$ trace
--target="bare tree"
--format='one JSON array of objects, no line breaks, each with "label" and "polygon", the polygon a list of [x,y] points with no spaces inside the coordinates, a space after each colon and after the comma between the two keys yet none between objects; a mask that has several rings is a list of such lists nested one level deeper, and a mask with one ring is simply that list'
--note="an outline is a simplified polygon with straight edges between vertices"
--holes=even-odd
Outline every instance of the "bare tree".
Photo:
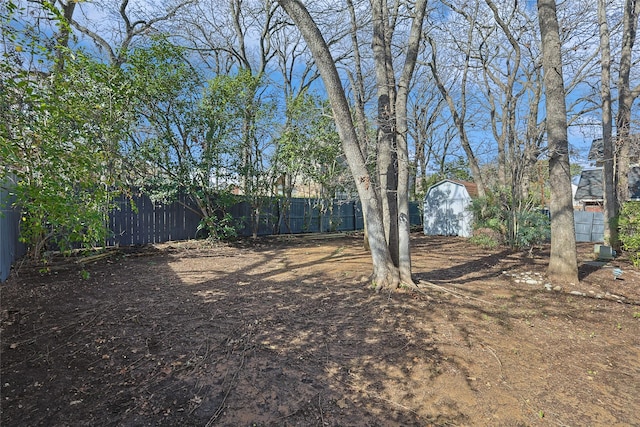
[{"label": "bare tree", "polygon": [[[274,97],[272,89],[274,82],[270,80],[269,74],[280,67],[287,95],[291,96],[293,78],[288,72],[291,63],[282,63],[281,58],[289,54],[294,54],[293,63],[298,64],[299,47],[295,46],[294,41],[283,35],[276,37],[280,30],[290,24],[283,20],[277,3],[272,0],[257,1],[231,0],[223,2],[216,0],[198,0],[180,16],[181,26],[173,37],[182,37],[184,45],[200,57],[201,67],[216,75],[230,75],[242,73],[250,75],[253,82],[243,93],[244,104],[241,125],[241,140],[236,147],[239,166],[238,171],[238,185],[251,207],[251,222],[255,238],[263,213],[264,197],[272,194],[277,182],[281,177],[274,161],[279,132],[282,128],[265,115],[274,113],[277,103],[289,97]],[[310,83],[303,78],[300,83],[303,87]]]},{"label": "bare tree", "polygon": [[413,15],[407,43],[407,52],[398,84],[395,112],[396,112],[397,140],[398,181],[397,192],[398,214],[397,219],[399,239],[398,243],[399,253],[398,265],[401,281],[405,283],[413,283],[411,275],[410,240],[409,200],[409,163],[407,107],[410,86],[416,64],[422,37],[422,28],[426,11],[427,0],[417,0],[413,8]]},{"label": "bare tree", "polygon": [[421,84],[416,84],[412,92],[413,96],[409,108],[409,134],[414,143],[415,155],[410,168],[414,175],[412,189],[414,199],[420,193],[426,191],[427,171],[430,164],[434,162],[441,176],[444,171],[444,165],[455,134],[455,128],[449,124],[447,120],[442,117],[442,113],[445,106],[444,99],[440,96],[437,88],[429,84],[429,77],[424,73],[415,80],[421,80]]},{"label": "bare tree", "polygon": [[[75,5],[79,2],[70,0],[66,4],[60,0],[58,0],[65,11],[65,16],[74,28],[91,39],[101,51],[106,52],[110,62],[115,65],[121,66],[125,60],[128,49],[137,37],[145,36],[157,29],[159,25],[173,20],[182,9],[197,0],[182,0],[176,4],[169,3],[163,11],[148,7],[143,11],[136,9],[133,13],[130,9],[129,0],[121,0],[117,11],[110,11],[118,18],[113,21],[119,23],[119,30],[112,29],[111,31],[118,34],[107,35],[100,30],[89,26],[90,22],[84,23],[72,14],[76,10]],[[67,11],[71,12],[67,17]]]},{"label": "bare tree", "polygon": [[378,192],[371,178],[359,145],[359,141],[355,126],[352,120],[350,108],[344,89],[333,58],[326,42],[313,19],[304,5],[299,0],[278,0],[287,13],[291,17],[302,34],[313,56],[321,75],[335,114],[337,128],[341,138],[343,149],[354,179],[366,215],[368,232],[373,264],[373,272],[372,279],[377,289],[390,288],[396,288],[400,282],[398,270],[394,265],[386,242],[381,212]]},{"label": "bare tree", "polygon": [[[431,71],[434,81],[449,109],[452,118],[457,130],[461,145],[466,155],[480,197],[484,196],[487,190],[481,168],[467,131],[468,107],[468,83],[473,66],[472,61],[472,54],[475,31],[474,25],[468,25],[464,40],[460,40],[456,35],[451,35],[456,45],[460,47],[463,60],[461,64],[457,64],[460,71],[459,80],[454,80],[441,69],[442,58],[438,54],[438,42],[431,34],[426,37],[431,49],[430,57],[426,62]],[[446,2],[447,6],[462,16],[468,22],[475,22],[479,9],[477,2],[470,11],[464,10]],[[457,103],[454,98],[453,91],[458,94]]]},{"label": "bare tree", "polygon": [[402,282],[412,283],[409,244],[409,214],[408,210],[409,166],[407,136],[407,103],[409,87],[415,67],[422,33],[422,25],[426,9],[426,0],[420,0],[416,3],[408,41],[407,53],[399,81],[396,83],[392,42],[397,14],[384,0],[372,1],[373,25],[373,47],[377,86],[378,112],[377,118],[378,122],[378,152],[377,161],[379,181],[382,193],[383,218],[385,222],[385,233],[394,264],[399,267]]},{"label": "bare tree", "polygon": [[538,15],[542,45],[542,58],[544,74],[546,109],[546,124],[549,153],[549,180],[551,188],[551,253],[547,272],[550,279],[556,281],[578,283],[577,258],[571,185],[569,162],[566,104],[562,65],[561,42],[555,0],[538,0]]},{"label": "bare tree", "polygon": [[477,50],[481,66],[483,83],[477,82],[483,89],[486,100],[483,110],[488,110],[488,117],[497,148],[497,178],[503,205],[508,208],[507,239],[511,242],[516,242],[520,227],[521,212],[529,210],[537,204],[529,190],[542,149],[543,137],[543,124],[538,120],[539,107],[542,97],[542,74],[535,40],[537,36],[535,21],[517,3],[503,4],[499,8],[493,0],[484,0],[489,10],[488,16],[498,25],[490,25],[481,21],[469,25],[476,25],[481,41]]},{"label": "bare tree", "polygon": [[614,103],[612,92],[613,80],[611,74],[613,60],[611,31],[608,20],[608,8],[610,2],[599,0],[597,14],[599,28],[601,76],[600,89],[602,116],[602,149],[605,225],[605,241],[619,250],[618,230],[613,220],[618,214],[622,204],[629,198],[628,177],[631,155],[638,150],[634,145],[635,139],[631,133],[632,105],[640,94],[640,85],[632,87],[631,80],[631,72],[634,67],[632,56],[636,38],[640,2],[624,0],[620,25],[613,26],[621,29],[621,42],[616,87],[618,95],[615,119],[616,136],[613,135]]},{"label": "bare tree", "polygon": [[614,151],[612,108],[611,83],[611,46],[609,25],[607,19],[606,0],[598,0],[598,17],[600,41],[601,69],[601,89],[600,89],[602,108],[603,174],[604,212],[605,224],[604,233],[606,242],[618,248],[617,228],[611,220],[617,215],[617,203],[615,190],[616,186],[614,168]]},{"label": "bare tree", "polygon": [[[347,6],[349,13],[351,48],[353,55],[353,69],[346,67],[346,71],[350,84],[353,100],[353,106],[356,122],[356,128],[362,155],[368,164],[369,158],[371,141],[369,135],[370,126],[367,119],[366,104],[370,97],[366,90],[365,79],[359,32],[362,26],[358,19],[355,6],[352,0],[346,0]],[[364,249],[370,250],[366,217],[365,215],[364,220]]]},{"label": "bare tree", "polygon": [[640,13],[640,1],[634,0],[625,0],[624,5],[623,17],[622,46],[619,67],[619,73],[617,85],[618,93],[618,110],[616,118],[617,144],[617,163],[616,171],[618,208],[629,199],[628,177],[630,164],[631,128],[631,111],[634,100],[640,95],[640,84],[632,88],[630,82],[630,77],[632,66],[632,54],[636,38],[638,23],[638,17]]}]

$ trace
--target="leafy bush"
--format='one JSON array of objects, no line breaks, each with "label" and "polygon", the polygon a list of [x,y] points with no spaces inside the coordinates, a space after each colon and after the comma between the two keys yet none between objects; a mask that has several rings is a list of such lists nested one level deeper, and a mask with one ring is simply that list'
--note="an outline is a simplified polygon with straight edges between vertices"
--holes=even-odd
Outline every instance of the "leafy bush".
[{"label": "leafy bush", "polygon": [[[0,184],[8,187],[15,197],[14,207],[21,209],[20,238],[28,247],[29,255],[37,260],[48,249],[68,250],[82,246],[88,247],[103,244],[108,232],[105,219],[120,184],[117,168],[121,163],[115,144],[126,134],[128,104],[120,70],[97,62],[79,52],[60,51],[64,58],[64,70],[41,79],[37,73],[21,69],[18,65],[0,61],[0,149]],[[15,40],[16,46],[40,46],[42,40],[30,39],[29,32],[24,32],[24,40]],[[55,58],[40,53],[38,57],[53,67]]]},{"label": "leafy bush", "polygon": [[476,198],[472,200],[471,209],[474,220],[474,229],[488,228],[497,232],[502,236],[506,236],[507,230],[506,224],[505,210],[502,202],[496,193],[492,192],[486,196],[481,198]]},{"label": "leafy bush", "polygon": [[233,216],[229,213],[224,213],[217,217],[209,217],[203,218],[197,228],[198,232],[205,230],[208,235],[208,238],[214,240],[230,240],[235,239],[238,235],[238,231]]},{"label": "leafy bush", "polygon": [[550,225],[550,221],[548,216],[540,212],[531,210],[533,211],[523,211],[517,212],[512,218],[517,222],[509,228],[514,230],[514,246],[519,247],[528,247],[544,243],[551,237]]},{"label": "leafy bush", "polygon": [[619,217],[619,237],[625,251],[629,251],[629,258],[635,267],[640,267],[640,202],[634,201],[626,202],[622,207]]},{"label": "leafy bush", "polygon": [[218,192],[216,196],[207,198],[209,201],[206,207],[202,206],[201,209],[205,214],[197,228],[197,233],[203,232],[208,239],[225,241],[232,240],[238,237],[239,224],[227,210],[237,202],[237,199],[231,194],[227,192]]},{"label": "leafy bush", "polygon": [[550,222],[548,216],[534,209],[532,204],[518,205],[513,200],[509,192],[497,190],[482,198],[477,198],[472,201],[471,210],[474,216],[474,229],[488,228],[500,234],[506,243],[515,248],[521,248],[530,247],[547,241],[550,237]]},{"label": "leafy bush", "polygon": [[484,248],[491,249],[498,247],[499,243],[496,239],[489,235],[485,234],[479,234],[473,236],[469,239],[471,243],[475,244]]},{"label": "leafy bush", "polygon": [[20,241],[28,246],[30,255],[35,259],[39,259],[44,249],[55,249],[67,252],[79,246],[87,248],[103,244],[104,240],[108,235],[108,230],[105,225],[107,213],[112,206],[109,192],[98,187],[92,187],[81,189],[73,189],[61,187],[52,180],[44,180],[36,184],[28,184],[23,181],[18,183],[15,189],[17,203],[22,209],[20,227]]}]

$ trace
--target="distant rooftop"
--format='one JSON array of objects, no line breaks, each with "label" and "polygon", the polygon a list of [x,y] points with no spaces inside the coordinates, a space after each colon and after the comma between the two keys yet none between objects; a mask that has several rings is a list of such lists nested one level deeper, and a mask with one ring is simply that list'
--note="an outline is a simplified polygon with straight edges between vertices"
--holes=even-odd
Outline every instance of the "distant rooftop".
[{"label": "distant rooftop", "polygon": [[[588,156],[588,160],[592,161],[596,163],[596,165],[600,165],[604,158],[604,154],[603,139],[599,138],[592,141]],[[640,161],[640,135],[635,135],[630,138],[630,161],[635,162]]]},{"label": "distant rooftop", "polygon": [[[574,198],[578,201],[598,201],[603,200],[603,169],[601,168],[593,169],[583,170],[580,179]],[[640,200],[640,166],[634,166],[630,168],[629,175],[629,185],[630,199],[636,200]]]}]

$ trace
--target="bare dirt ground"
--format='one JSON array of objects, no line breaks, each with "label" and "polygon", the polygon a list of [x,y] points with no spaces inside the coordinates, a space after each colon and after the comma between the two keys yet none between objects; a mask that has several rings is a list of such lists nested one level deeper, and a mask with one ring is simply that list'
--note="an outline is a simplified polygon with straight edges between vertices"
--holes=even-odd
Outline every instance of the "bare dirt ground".
[{"label": "bare dirt ground", "polygon": [[[369,255],[361,249],[361,238],[350,236],[272,238],[229,245],[208,246],[202,242],[182,242],[142,248],[121,248],[102,259],[69,269],[53,263],[48,274],[25,265],[1,287],[1,426],[20,426],[524,426],[528,425],[609,426],[640,425],[640,273],[622,260],[593,266],[593,245],[580,245],[580,284],[572,285],[547,284],[543,276],[548,253],[543,250],[531,257],[502,248],[487,251],[462,239],[413,235],[413,260],[418,289],[376,294],[365,282],[371,271]],[[613,266],[623,268],[622,280],[614,279]]]}]

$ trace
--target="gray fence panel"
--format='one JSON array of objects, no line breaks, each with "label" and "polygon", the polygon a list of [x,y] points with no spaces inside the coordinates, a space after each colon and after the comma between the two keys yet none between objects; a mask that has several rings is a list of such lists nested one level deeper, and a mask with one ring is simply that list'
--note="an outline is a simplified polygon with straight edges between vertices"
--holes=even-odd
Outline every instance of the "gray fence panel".
[{"label": "gray fence panel", "polygon": [[421,208],[421,204],[417,202],[409,202],[409,206],[410,226],[422,226],[423,222],[423,216]]},{"label": "gray fence panel", "polygon": [[304,213],[303,228],[300,232],[311,233],[316,233],[322,231],[322,219],[320,213],[320,209],[313,201],[308,199],[304,199]]},{"label": "gray fence panel", "polygon": [[124,196],[115,201],[118,208],[110,212],[109,225],[112,235],[106,242],[107,246],[118,245],[132,245],[158,243],[174,240],[184,240],[196,237],[197,229],[200,222],[200,216],[194,211],[195,207],[187,196],[180,195],[177,201],[169,204],[155,203],[146,195],[141,194],[132,196],[130,200]]},{"label": "gray fence panel", "polygon": [[238,231],[239,235],[244,236],[248,236],[252,235],[252,210],[250,204],[246,202],[241,202],[234,205],[229,209],[230,213],[237,222]]},{"label": "gray fence panel", "polygon": [[291,233],[301,233],[307,229],[306,222],[307,224],[306,215],[306,207],[307,199],[293,199],[289,200],[287,212],[288,213],[289,227]]},{"label": "gray fence panel", "polygon": [[356,230],[355,206],[355,202],[346,202],[338,201],[333,203],[332,215],[330,227],[330,231],[352,231]]},{"label": "gray fence panel", "polygon": [[8,278],[13,262],[26,253],[25,245],[19,242],[19,233],[20,211],[12,207],[14,199],[6,189],[0,188],[0,282],[4,281]]},{"label": "gray fence panel", "polygon": [[363,230],[364,228],[364,218],[361,201],[360,203],[359,199],[355,204],[354,209],[355,222],[356,230]]},{"label": "gray fence panel", "polygon": [[604,242],[604,231],[605,227],[604,220],[604,213],[594,213],[594,215],[591,236],[591,242]]},{"label": "gray fence panel", "polygon": [[278,199],[263,198],[251,202],[245,201],[241,201],[230,207],[228,211],[234,219],[238,228],[238,234],[245,237],[252,236],[256,230],[256,235],[261,236],[275,234],[279,228],[283,228],[280,217],[280,209]]},{"label": "gray fence panel", "polygon": [[280,207],[278,199],[263,198],[261,201],[260,215],[258,219],[258,235],[261,236],[274,234],[277,232],[280,213]]},{"label": "gray fence panel", "polygon": [[574,216],[576,240],[578,242],[604,242],[604,214],[601,212],[574,211]]},{"label": "gray fence panel", "polygon": [[[109,213],[108,225],[113,235],[104,241],[107,246],[148,244],[197,238],[197,229],[201,219],[193,202],[185,195],[180,195],[177,202],[169,204],[155,203],[146,195],[137,193],[130,198],[122,196],[114,202],[118,207]],[[364,223],[360,201],[333,201],[330,209],[320,205],[316,199],[294,199],[288,200],[263,198],[257,201],[259,214],[257,220],[257,235],[363,230]],[[25,253],[25,247],[18,242],[20,212],[10,208],[11,202],[6,191],[0,191],[0,207],[2,211],[0,218],[0,280],[5,280],[14,261]],[[251,236],[256,226],[256,207],[246,201],[239,201],[228,210],[240,226],[239,236]],[[410,203],[410,225],[421,225],[421,218],[418,203]]]},{"label": "gray fence panel", "polygon": [[290,199],[282,201],[281,206],[283,214],[282,223],[280,227],[280,233],[286,234],[315,233],[322,231],[326,231],[329,227],[329,216],[321,214],[322,207],[317,204],[315,200],[309,199]]}]

